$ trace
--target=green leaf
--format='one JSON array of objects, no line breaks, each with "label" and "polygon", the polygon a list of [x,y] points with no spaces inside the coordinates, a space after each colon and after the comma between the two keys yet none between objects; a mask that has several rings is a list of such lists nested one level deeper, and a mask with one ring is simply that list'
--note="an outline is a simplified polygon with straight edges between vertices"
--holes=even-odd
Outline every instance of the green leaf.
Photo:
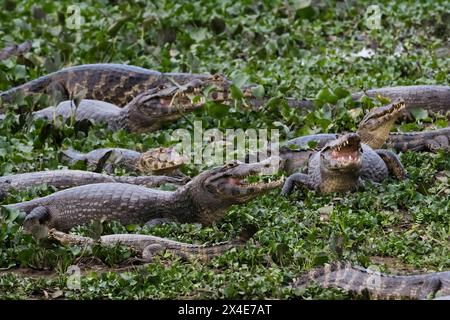
[{"label": "green leaf", "polygon": [[258,86],[252,88],[251,90],[253,95],[257,98],[263,98],[265,93],[264,87],[262,85],[258,85]]},{"label": "green leaf", "polygon": [[207,104],[206,102],[205,108],[208,114],[213,117],[217,119],[221,119],[225,117],[229,112],[229,107],[223,104],[221,104],[213,102],[208,102]]},{"label": "green leaf", "polygon": [[324,104],[325,103],[335,104],[339,99],[329,88],[325,88],[321,90],[320,90],[316,96],[316,100],[319,104],[320,106]]},{"label": "green leaf", "polygon": [[235,85],[231,85],[230,89],[232,98],[238,100],[240,100],[244,98],[243,92]]},{"label": "green leaf", "polygon": [[347,98],[345,97],[351,96],[351,93],[347,90],[342,87],[338,87],[333,90],[334,95],[340,99]]},{"label": "green leaf", "polygon": [[249,79],[249,76],[245,74],[241,73],[235,75],[232,81],[232,84],[238,88],[240,88],[245,84],[246,84]]},{"label": "green leaf", "polygon": [[422,108],[413,108],[409,110],[415,119],[416,120],[423,120],[428,118],[428,111]]}]

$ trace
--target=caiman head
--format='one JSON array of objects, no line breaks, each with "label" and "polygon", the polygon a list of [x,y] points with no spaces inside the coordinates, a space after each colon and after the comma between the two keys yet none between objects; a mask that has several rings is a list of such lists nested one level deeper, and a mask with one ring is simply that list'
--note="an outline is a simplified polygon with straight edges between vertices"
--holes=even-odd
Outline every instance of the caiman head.
[{"label": "caiman head", "polygon": [[[182,85],[174,83],[168,86],[162,86],[151,89],[137,96],[123,109],[122,114],[125,119],[125,124],[132,132],[148,132],[156,130],[164,123],[173,121],[179,118],[184,114],[202,108],[208,100],[220,103],[225,103],[231,100],[231,82],[221,75],[211,75],[210,77],[199,79],[195,79]],[[244,96],[251,95],[251,89],[250,87],[244,91]]]},{"label": "caiman head", "polygon": [[359,173],[362,163],[362,155],[363,151],[359,135],[355,133],[350,133],[342,136],[341,137],[326,144],[324,148],[320,151],[320,170],[322,179],[321,192],[347,191],[353,189],[359,181]]},{"label": "caiman head", "polygon": [[405,109],[405,102],[402,98],[387,105],[373,109],[363,118],[358,127],[357,133],[360,135],[362,142],[377,150],[383,146],[388,138],[391,129],[395,122],[401,115]]},{"label": "caiman head", "polygon": [[160,147],[149,150],[141,155],[138,161],[138,168],[141,172],[146,173],[151,173],[157,175],[166,175],[173,172],[182,165],[187,162],[188,159],[184,156],[180,155],[174,148],[168,148]]},{"label": "caiman head", "polygon": [[[281,158],[273,156],[260,162],[254,163],[250,163],[233,162],[204,172],[195,177],[185,186],[181,188],[178,192],[187,193],[195,210],[196,220],[204,225],[208,225],[223,218],[228,208],[234,204],[239,204],[247,202],[261,194],[278,187],[282,185],[282,180],[276,180],[272,181],[268,175],[276,172],[280,164]],[[260,182],[251,182],[259,175],[266,175],[268,176],[262,177]]]}]

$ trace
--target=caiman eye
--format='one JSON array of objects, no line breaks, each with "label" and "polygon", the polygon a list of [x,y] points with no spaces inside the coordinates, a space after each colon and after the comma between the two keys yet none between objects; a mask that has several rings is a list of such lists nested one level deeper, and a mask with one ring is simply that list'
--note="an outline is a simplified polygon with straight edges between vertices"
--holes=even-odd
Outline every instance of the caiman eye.
[{"label": "caiman eye", "polygon": [[235,167],[239,165],[239,163],[235,161],[236,162],[232,162],[225,164],[224,168],[226,168],[226,169]]}]

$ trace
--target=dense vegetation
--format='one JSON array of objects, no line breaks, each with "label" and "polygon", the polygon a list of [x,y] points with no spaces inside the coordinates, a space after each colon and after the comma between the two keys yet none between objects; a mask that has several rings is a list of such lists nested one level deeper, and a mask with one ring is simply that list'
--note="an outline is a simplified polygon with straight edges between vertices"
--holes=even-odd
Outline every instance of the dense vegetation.
[{"label": "dense vegetation", "polygon": [[[378,5],[382,14],[380,29],[368,29],[365,12],[371,2],[355,1],[321,1],[317,4],[307,6],[308,1],[234,1],[230,0],[200,1],[123,1],[119,0],[85,1],[79,5],[82,21],[78,29],[72,12],[67,9],[72,1],[3,0],[0,12],[0,47],[29,40],[33,42],[33,49],[23,57],[0,61],[0,91],[4,90],[69,65],[103,62],[125,63],[162,71],[223,73],[236,83],[254,82],[262,85],[267,95],[276,98],[288,97],[313,98],[321,108],[312,113],[303,114],[284,105],[281,99],[273,99],[262,110],[250,111],[237,105],[222,113],[214,105],[183,118],[176,123],[152,134],[129,134],[123,131],[112,133],[99,125],[83,131],[69,123],[32,122],[27,116],[15,117],[13,107],[0,125],[0,175],[59,168],[58,151],[70,147],[83,151],[112,146],[142,150],[171,144],[170,135],[175,128],[191,128],[195,120],[203,121],[203,128],[279,128],[282,139],[318,132],[337,132],[354,130],[365,109],[381,102],[368,100],[354,104],[347,93],[363,89],[404,84],[449,84],[449,5],[447,1],[383,1]],[[104,227],[103,233],[134,232],[151,234],[188,242],[211,243],[231,239],[246,223],[256,224],[260,229],[244,250],[231,251],[207,264],[180,261],[167,255],[158,257],[149,265],[133,267],[126,263],[130,253],[122,248],[89,250],[36,241],[22,230],[19,216],[3,211],[0,220],[0,294],[1,298],[278,298],[352,298],[343,292],[312,287],[299,293],[289,287],[293,278],[311,268],[332,260],[348,260],[364,266],[376,265],[383,271],[397,272],[449,270],[450,264],[450,187],[450,159],[448,153],[422,154],[408,152],[400,155],[411,179],[401,182],[390,179],[379,186],[369,186],[358,193],[323,195],[310,191],[298,191],[288,198],[274,191],[245,205],[233,207],[223,222],[208,228],[192,224],[167,224],[155,227],[127,226],[111,223]],[[414,122],[401,124],[395,130],[403,131],[448,126],[445,117],[431,117],[425,110],[416,110]],[[81,288],[72,290],[66,287],[69,265],[79,265],[83,272]],[[12,203],[52,193],[51,188],[36,188],[32,192],[14,193],[2,203]],[[25,109],[46,106],[46,100],[25,99],[17,108]],[[95,232],[94,226],[84,226],[72,231],[84,234]],[[183,169],[193,175],[204,168],[192,166]]]}]

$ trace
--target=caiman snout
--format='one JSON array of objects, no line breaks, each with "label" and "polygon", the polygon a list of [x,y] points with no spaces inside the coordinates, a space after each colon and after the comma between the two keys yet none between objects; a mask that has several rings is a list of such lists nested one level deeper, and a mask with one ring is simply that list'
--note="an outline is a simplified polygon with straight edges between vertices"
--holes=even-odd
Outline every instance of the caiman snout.
[{"label": "caiman snout", "polygon": [[358,134],[352,133],[351,134],[347,134],[338,139],[331,142],[324,147],[321,152],[321,156],[323,163],[327,169],[336,170],[343,169],[347,169],[360,166],[362,158],[362,154],[361,139]]}]

